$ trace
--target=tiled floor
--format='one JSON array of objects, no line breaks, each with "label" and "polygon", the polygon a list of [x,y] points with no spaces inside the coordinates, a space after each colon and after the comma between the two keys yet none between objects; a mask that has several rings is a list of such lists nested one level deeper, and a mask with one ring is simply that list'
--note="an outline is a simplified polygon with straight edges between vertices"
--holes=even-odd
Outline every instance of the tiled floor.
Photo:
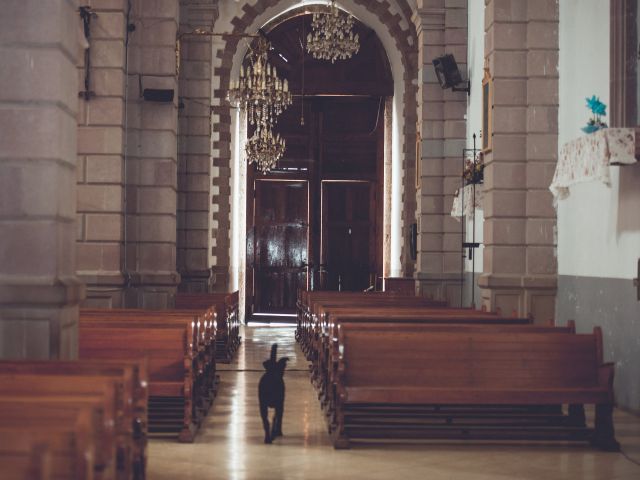
[{"label": "tiled floor", "polygon": [[[240,480],[319,479],[326,480],[349,479],[400,479],[459,480],[520,479],[543,480],[567,479],[596,480],[640,480],[640,467],[617,453],[606,453],[581,445],[544,444],[540,445],[437,443],[414,445],[360,445],[348,450],[334,450],[329,439],[314,390],[309,381],[306,362],[293,337],[293,329],[286,327],[254,327],[245,329],[242,346],[232,364],[222,366],[220,392],[206,421],[194,444],[181,444],[168,440],[152,440],[149,447],[148,476],[149,480],[200,480],[219,479]],[[257,384],[262,372],[262,361],[268,357],[271,343],[279,343],[279,356],[289,356],[291,360],[285,377],[287,392],[283,428],[284,436],[271,445],[264,445],[262,427],[258,412]],[[640,462],[640,418],[616,411],[617,437],[626,453]]]}]

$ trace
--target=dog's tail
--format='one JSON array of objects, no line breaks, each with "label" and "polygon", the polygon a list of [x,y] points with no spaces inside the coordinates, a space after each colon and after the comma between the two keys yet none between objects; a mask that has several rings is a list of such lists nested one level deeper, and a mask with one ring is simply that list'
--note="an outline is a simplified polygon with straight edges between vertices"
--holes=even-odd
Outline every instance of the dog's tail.
[{"label": "dog's tail", "polygon": [[278,345],[274,343],[271,348],[271,351],[270,360],[275,363],[276,362],[277,350]]}]

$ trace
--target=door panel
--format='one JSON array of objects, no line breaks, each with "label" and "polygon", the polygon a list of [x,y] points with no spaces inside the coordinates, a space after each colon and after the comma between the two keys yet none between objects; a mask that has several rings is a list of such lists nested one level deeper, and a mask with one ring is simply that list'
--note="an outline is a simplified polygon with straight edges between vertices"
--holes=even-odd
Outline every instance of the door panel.
[{"label": "door panel", "polygon": [[[375,199],[382,198],[384,143],[384,102],[377,98],[325,97],[305,98],[295,97],[293,105],[282,114],[278,121],[277,130],[288,143],[285,155],[272,172],[263,175],[250,166],[247,175],[247,268],[246,273],[247,311],[250,320],[252,313],[269,315],[294,313],[297,288],[359,290],[369,287],[370,277],[382,269],[382,202]],[[301,122],[303,111],[305,122]]]},{"label": "door panel", "polygon": [[376,273],[376,251],[375,182],[361,182],[341,181],[337,182],[325,181],[322,188],[323,216],[322,262],[325,266],[326,274],[323,287],[330,290],[363,290],[370,286],[371,279]]},{"label": "door panel", "polygon": [[255,189],[253,260],[253,284],[260,287],[253,289],[254,303],[254,313],[273,314],[294,313],[297,294],[297,289],[306,285],[306,266],[308,255],[308,181],[278,181],[256,180]]}]

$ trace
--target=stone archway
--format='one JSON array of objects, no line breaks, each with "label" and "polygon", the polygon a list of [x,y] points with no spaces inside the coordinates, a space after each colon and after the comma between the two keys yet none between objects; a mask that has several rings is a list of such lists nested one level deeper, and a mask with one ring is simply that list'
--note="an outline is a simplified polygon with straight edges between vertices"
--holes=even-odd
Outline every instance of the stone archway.
[{"label": "stone archway", "polygon": [[[415,188],[415,148],[417,113],[416,101],[417,89],[417,44],[415,27],[410,20],[411,10],[405,0],[398,1],[404,17],[393,10],[387,1],[370,1],[354,0],[350,2],[342,2],[343,6],[351,7],[353,12],[365,12],[370,21],[365,23],[387,39],[385,47],[390,58],[396,61],[393,71],[398,97],[394,114],[401,125],[394,141],[398,146],[394,161],[398,169],[401,183],[395,193],[400,197],[401,209],[398,213],[400,230],[412,223],[416,211]],[[232,111],[225,103],[225,94],[234,70],[238,70],[243,53],[239,35],[255,32],[260,26],[260,18],[267,14],[274,18],[285,12],[289,6],[278,0],[259,0],[254,6],[245,5],[241,7],[242,14],[231,19],[230,23],[233,27],[232,36],[224,38],[214,59],[214,82],[217,87],[213,91],[213,157],[217,175],[213,175],[213,188],[220,192],[226,191],[230,186],[233,152]],[[231,205],[229,196],[220,195],[216,198],[220,202],[213,214],[215,245],[212,249],[212,254],[217,257],[217,264],[213,270],[216,275],[228,275],[231,264],[230,251],[230,239],[224,233],[231,229]],[[406,236],[399,232],[396,237],[399,261],[395,274],[411,274],[414,266],[404,251],[403,240]],[[394,49],[400,53],[399,57],[392,55]]]}]

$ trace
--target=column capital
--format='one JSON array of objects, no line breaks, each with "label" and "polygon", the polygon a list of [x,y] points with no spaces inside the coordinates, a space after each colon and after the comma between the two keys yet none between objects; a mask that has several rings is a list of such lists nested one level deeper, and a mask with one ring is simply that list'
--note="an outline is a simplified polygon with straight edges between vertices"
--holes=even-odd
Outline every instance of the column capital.
[{"label": "column capital", "polygon": [[446,8],[420,8],[413,14],[412,19],[416,27],[417,36],[420,36],[423,31],[432,30],[444,30],[445,24],[445,16]]}]

